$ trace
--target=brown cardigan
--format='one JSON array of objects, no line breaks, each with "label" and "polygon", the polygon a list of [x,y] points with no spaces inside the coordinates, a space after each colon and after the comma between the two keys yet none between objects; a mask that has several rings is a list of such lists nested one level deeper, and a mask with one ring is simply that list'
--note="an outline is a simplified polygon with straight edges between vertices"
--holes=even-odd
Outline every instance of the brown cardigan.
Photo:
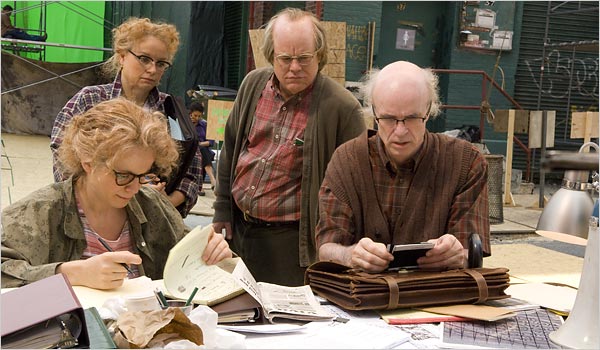
[{"label": "brown cardigan", "polygon": [[[468,236],[475,231],[481,236],[483,249],[486,256],[490,254],[489,237],[489,219],[487,215],[477,222],[465,222],[460,224],[465,228],[460,232],[448,227],[450,214],[456,196],[464,191],[480,189],[477,198],[478,204],[486,207],[478,209],[487,213],[488,208],[487,193],[487,184],[476,183],[473,189],[467,188],[469,170],[475,158],[483,156],[471,145],[465,141],[438,134],[426,132],[427,141],[407,196],[405,208],[395,221],[393,232],[389,232],[388,225],[377,199],[369,158],[368,137],[373,134],[364,133],[355,139],[348,142],[337,149],[328,167],[326,178],[340,180],[328,182],[333,194],[351,207],[358,234],[356,241],[365,236],[382,243],[406,244],[437,238],[446,233],[451,233],[459,239],[464,247],[468,247]],[[487,180],[487,167],[484,179]]]}]

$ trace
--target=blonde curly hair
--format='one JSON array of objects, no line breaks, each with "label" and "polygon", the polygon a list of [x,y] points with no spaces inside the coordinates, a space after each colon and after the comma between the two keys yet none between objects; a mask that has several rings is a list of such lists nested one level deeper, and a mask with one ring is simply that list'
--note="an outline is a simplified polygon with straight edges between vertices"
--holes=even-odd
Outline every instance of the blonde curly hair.
[{"label": "blonde curly hair", "polygon": [[133,149],[141,147],[150,150],[154,156],[153,168],[162,177],[167,177],[176,166],[179,154],[177,145],[169,133],[164,115],[159,112],[150,112],[123,98],[118,98],[99,103],[92,108],[82,114],[75,116],[65,130],[62,144],[58,151],[59,161],[65,176],[81,177],[85,172],[81,164],[82,160],[88,160],[96,167],[106,166],[111,168],[116,160]]},{"label": "blonde curly hair", "polygon": [[160,40],[167,46],[167,50],[169,54],[168,60],[172,61],[178,49],[180,41],[179,33],[174,25],[161,22],[153,22],[147,18],[141,18],[131,17],[120,25],[112,30],[113,43],[112,41],[113,56],[107,60],[103,66],[103,71],[106,76],[114,76],[120,69],[119,57],[126,54],[128,50],[132,49],[135,43],[148,36],[153,36]]}]

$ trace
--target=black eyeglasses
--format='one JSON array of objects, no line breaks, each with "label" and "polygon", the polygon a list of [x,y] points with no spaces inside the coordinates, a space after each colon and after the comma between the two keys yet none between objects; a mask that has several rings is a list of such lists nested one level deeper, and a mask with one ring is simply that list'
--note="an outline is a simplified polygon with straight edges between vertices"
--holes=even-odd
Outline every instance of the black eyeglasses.
[{"label": "black eyeglasses", "polygon": [[282,66],[286,67],[290,65],[295,58],[301,66],[305,66],[310,64],[315,56],[316,52],[314,53],[304,53],[296,56],[292,56],[287,54],[281,54],[276,56],[275,58]]},{"label": "black eyeglasses", "polygon": [[140,184],[146,184],[154,182],[157,178],[153,171],[143,174],[139,175],[135,174],[122,172],[118,172],[112,169],[115,175],[115,181],[118,186],[125,186],[133,182],[137,178]]},{"label": "black eyeglasses", "polygon": [[389,128],[393,128],[397,127],[398,123],[402,123],[406,127],[410,128],[416,126],[416,125],[424,122],[427,118],[430,112],[431,105],[430,103],[428,109],[424,117],[418,117],[413,115],[405,117],[406,118],[400,119],[391,116],[377,117],[374,105],[372,105],[372,110],[376,120],[382,126]]},{"label": "black eyeglasses", "polygon": [[157,69],[164,72],[172,66],[173,65],[169,62],[161,60],[157,61],[150,57],[145,55],[138,55],[134,53],[130,50],[127,51],[134,56],[145,68],[150,68],[150,66],[154,63]]}]

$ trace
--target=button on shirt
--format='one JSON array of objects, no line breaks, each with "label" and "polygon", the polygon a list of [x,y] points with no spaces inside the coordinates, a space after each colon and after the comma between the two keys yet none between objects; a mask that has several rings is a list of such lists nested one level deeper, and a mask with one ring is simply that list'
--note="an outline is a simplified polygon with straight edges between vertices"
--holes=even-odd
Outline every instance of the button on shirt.
[{"label": "button on shirt", "polygon": [[236,168],[232,191],[232,195],[239,209],[252,217],[271,222],[295,221],[300,219],[303,146],[304,132],[308,118],[312,87],[286,101],[282,97],[274,83],[274,76],[266,85],[257,104],[253,124],[248,137],[248,144],[241,152]]}]

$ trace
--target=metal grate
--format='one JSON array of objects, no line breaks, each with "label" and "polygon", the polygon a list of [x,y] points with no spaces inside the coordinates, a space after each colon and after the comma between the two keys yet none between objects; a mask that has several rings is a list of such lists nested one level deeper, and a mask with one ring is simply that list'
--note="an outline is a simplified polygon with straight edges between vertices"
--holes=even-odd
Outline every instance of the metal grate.
[{"label": "metal grate", "polygon": [[484,155],[488,163],[488,188],[489,210],[489,218],[490,224],[498,224],[503,223],[503,163],[504,155]]}]

